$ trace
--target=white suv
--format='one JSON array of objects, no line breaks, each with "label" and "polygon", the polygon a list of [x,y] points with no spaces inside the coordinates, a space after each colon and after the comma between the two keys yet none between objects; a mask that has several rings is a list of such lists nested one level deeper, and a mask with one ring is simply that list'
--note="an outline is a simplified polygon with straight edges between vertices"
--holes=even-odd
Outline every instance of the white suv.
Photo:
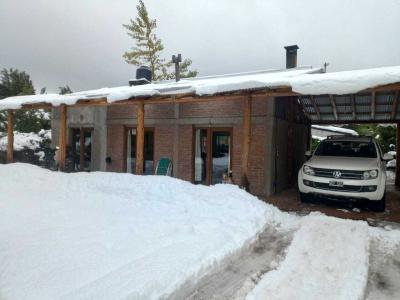
[{"label": "white suv", "polygon": [[298,183],[301,201],[306,202],[311,201],[314,195],[335,200],[343,199],[353,201],[366,200],[371,208],[376,211],[385,211],[386,161],[392,159],[392,156],[388,154],[383,155],[379,145],[373,138],[369,137],[341,136],[330,136],[320,143],[315,151],[312,155],[309,151],[305,156],[311,157],[303,165],[299,172],[298,179]]}]

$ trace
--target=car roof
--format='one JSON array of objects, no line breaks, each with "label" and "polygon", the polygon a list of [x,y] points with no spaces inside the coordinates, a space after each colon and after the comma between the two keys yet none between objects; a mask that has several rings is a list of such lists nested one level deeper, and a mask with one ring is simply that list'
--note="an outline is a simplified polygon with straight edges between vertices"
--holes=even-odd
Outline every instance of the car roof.
[{"label": "car roof", "polygon": [[362,136],[344,135],[331,135],[330,137],[329,135],[325,141],[346,141],[363,142],[375,142],[374,138],[370,136]]}]

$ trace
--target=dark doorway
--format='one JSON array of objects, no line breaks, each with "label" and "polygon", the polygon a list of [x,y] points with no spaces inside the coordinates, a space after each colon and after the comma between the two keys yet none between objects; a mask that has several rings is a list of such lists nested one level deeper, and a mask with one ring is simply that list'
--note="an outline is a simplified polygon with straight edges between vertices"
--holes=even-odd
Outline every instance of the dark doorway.
[{"label": "dark doorway", "polygon": [[91,171],[92,161],[92,136],[93,128],[72,128],[72,153],[74,165],[74,171]]}]

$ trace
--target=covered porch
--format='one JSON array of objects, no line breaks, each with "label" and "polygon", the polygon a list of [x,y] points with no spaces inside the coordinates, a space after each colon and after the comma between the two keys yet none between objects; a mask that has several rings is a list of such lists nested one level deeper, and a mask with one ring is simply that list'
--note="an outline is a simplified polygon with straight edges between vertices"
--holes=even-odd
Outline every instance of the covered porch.
[{"label": "covered porch", "polygon": [[[59,106],[60,116],[59,137],[58,141],[60,170],[65,170],[67,142],[67,123],[68,109],[72,107],[77,108],[100,106],[115,106],[136,107],[136,157],[135,174],[143,175],[145,124],[145,105],[184,105],[190,103],[201,103],[205,105],[213,101],[227,102],[240,99],[243,103],[241,150],[241,162],[240,185],[247,188],[249,184],[249,159],[251,155],[252,129],[252,104],[255,98],[262,96],[267,101],[285,99],[284,113],[288,122],[287,131],[287,170],[281,170],[287,173],[288,180],[294,182],[297,172],[292,163],[295,135],[293,128],[296,119],[295,106],[301,106],[309,126],[313,124],[383,123],[397,123],[398,144],[400,139],[400,112],[399,108],[400,74],[400,67],[330,73],[321,73],[322,69],[300,69],[247,73],[196,79],[178,82],[154,83],[146,85],[117,88],[110,88],[64,95],[55,95],[51,94],[13,97],[0,101],[0,109],[8,111],[8,127],[7,163],[13,163],[14,111],[18,109],[50,109]],[[400,168],[396,169],[396,184],[400,186]],[[400,166],[400,158],[397,154],[397,166]],[[309,139],[302,142],[309,145]]]}]

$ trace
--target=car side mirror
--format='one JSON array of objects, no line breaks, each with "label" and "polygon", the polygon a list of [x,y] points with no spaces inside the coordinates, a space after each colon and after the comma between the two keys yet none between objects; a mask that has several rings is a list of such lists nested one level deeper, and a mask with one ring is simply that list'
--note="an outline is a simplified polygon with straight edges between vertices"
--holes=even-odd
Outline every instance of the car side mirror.
[{"label": "car side mirror", "polygon": [[306,158],[311,158],[312,154],[311,151],[306,151],[305,154]]},{"label": "car side mirror", "polygon": [[393,155],[386,153],[385,155],[384,153],[383,160],[385,161],[389,161],[393,159],[394,159]]}]

